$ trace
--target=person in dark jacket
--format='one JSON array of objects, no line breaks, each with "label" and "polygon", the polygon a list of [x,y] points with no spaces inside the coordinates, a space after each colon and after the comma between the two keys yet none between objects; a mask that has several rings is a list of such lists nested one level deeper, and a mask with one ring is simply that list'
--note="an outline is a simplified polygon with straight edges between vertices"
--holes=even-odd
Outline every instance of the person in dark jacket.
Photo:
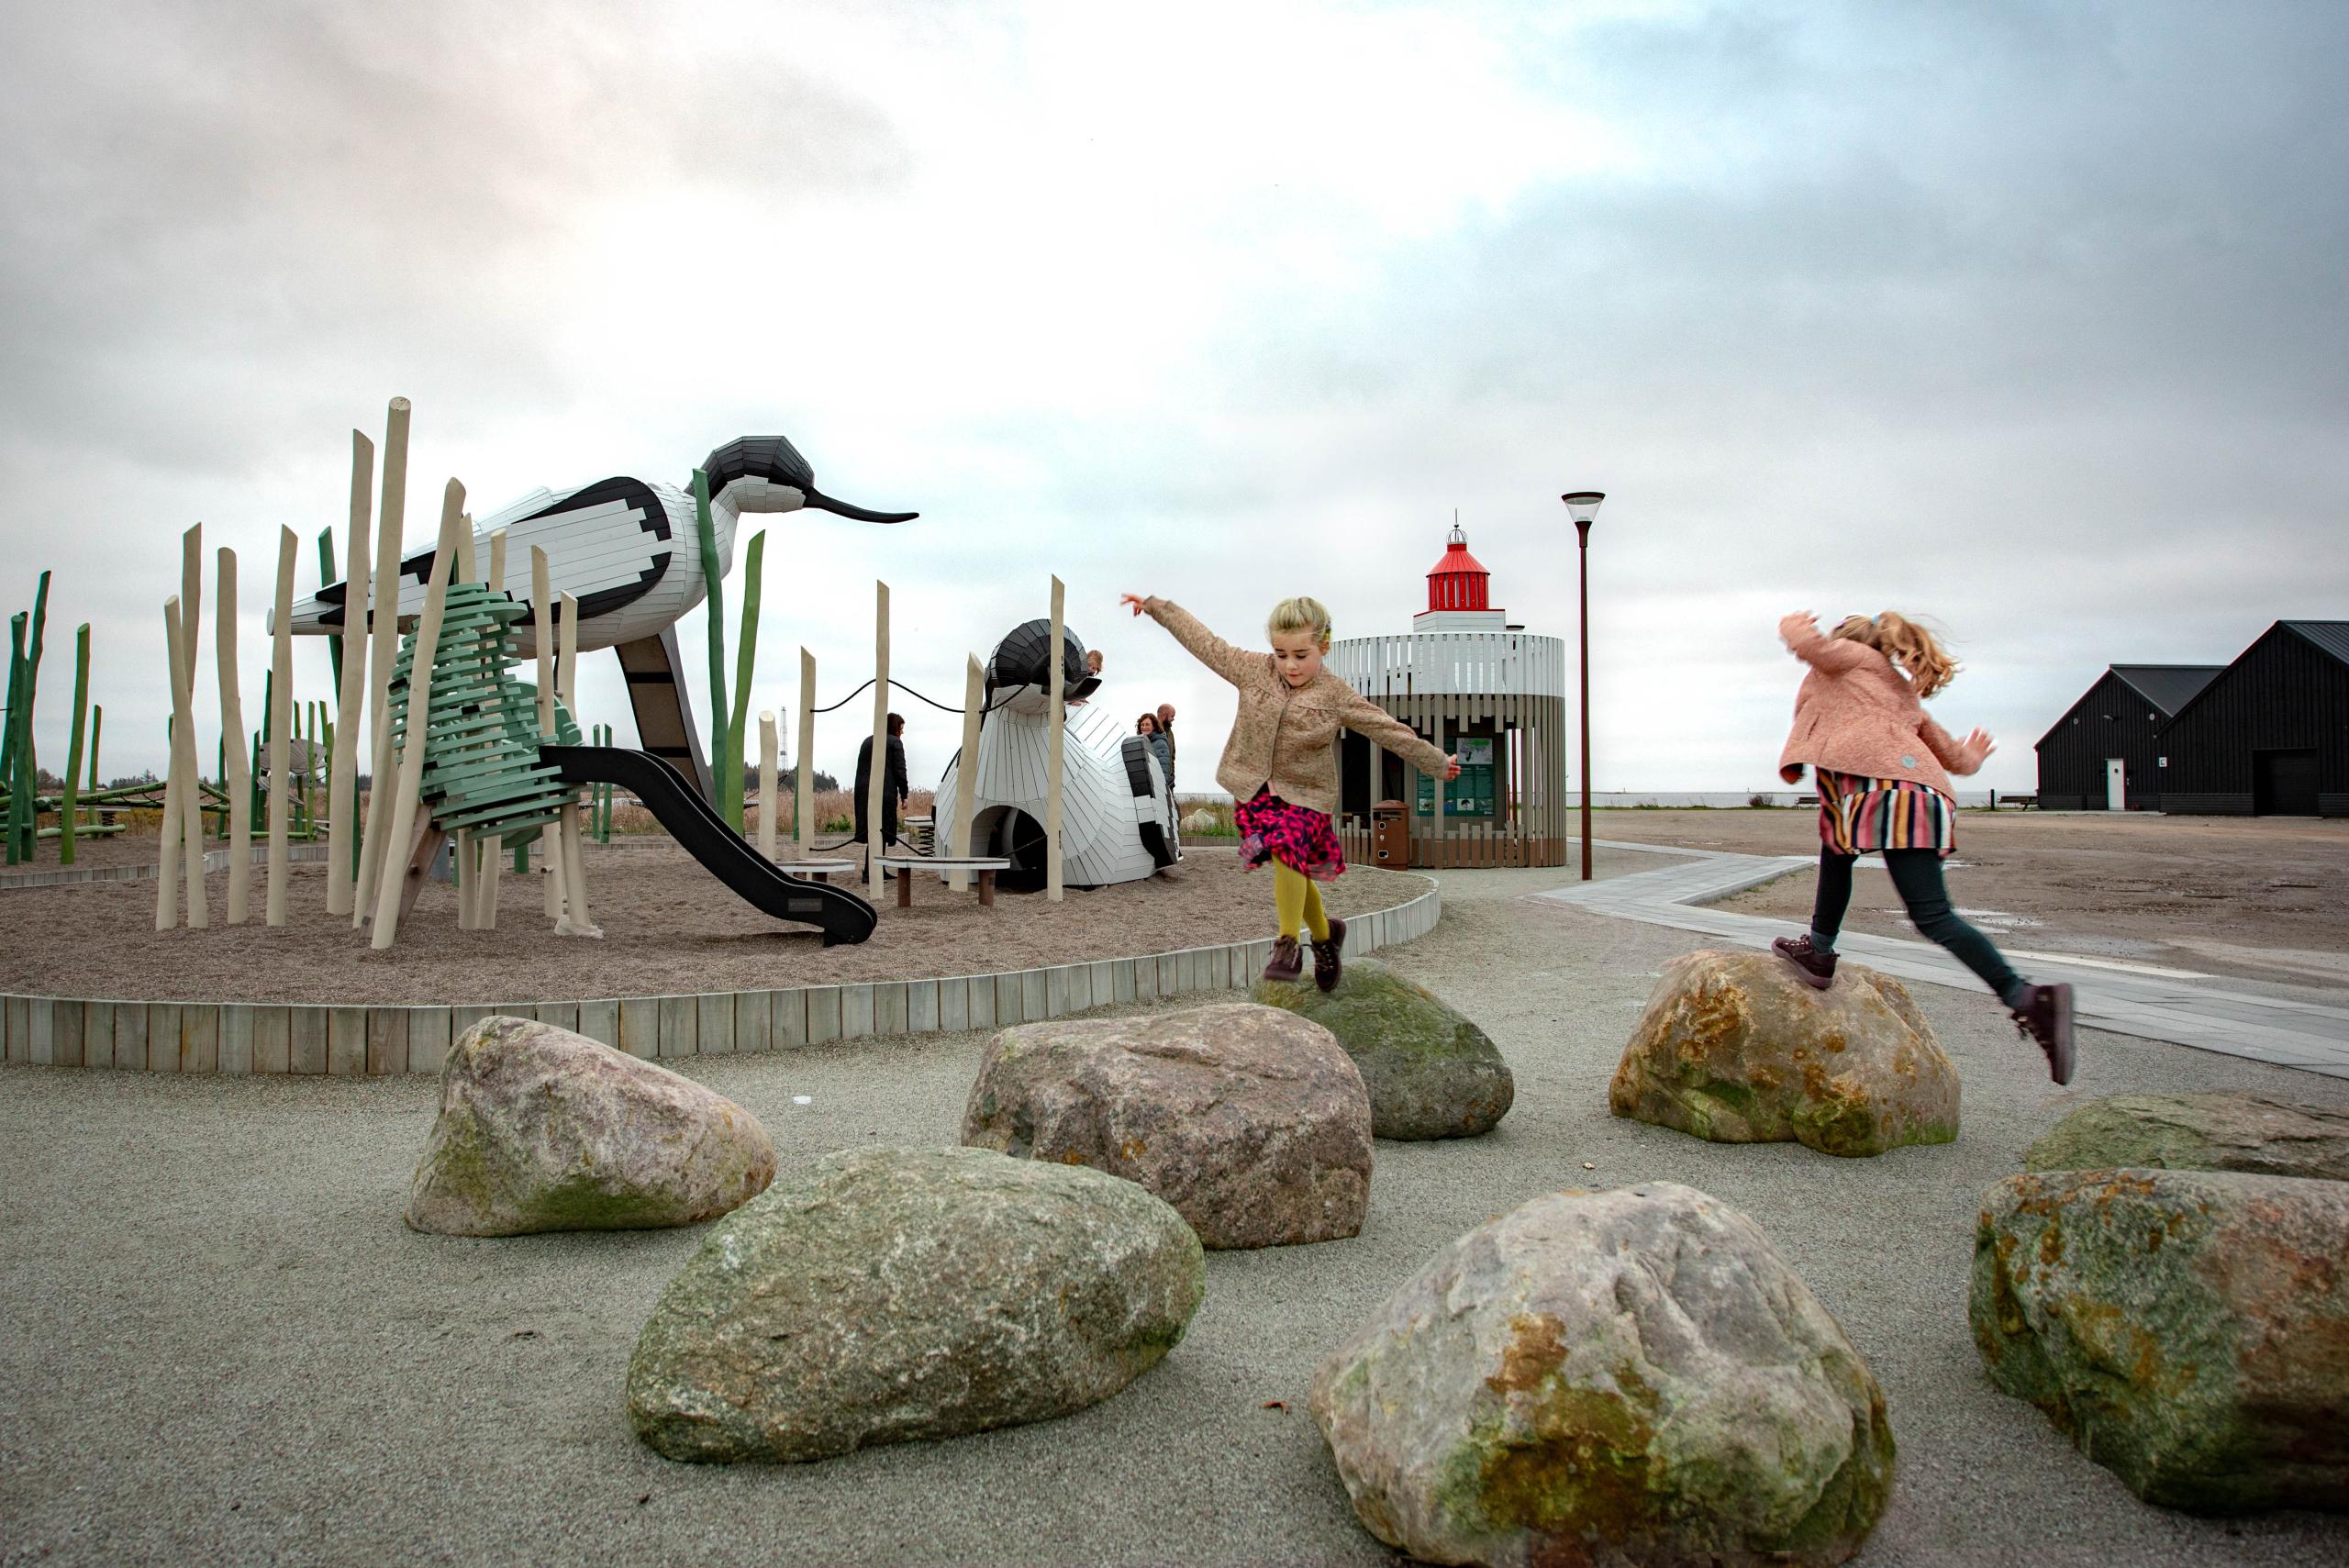
[{"label": "person in dark jacket", "polygon": [[[904,718],[894,712],[887,716],[886,771],[883,789],[883,841],[885,851],[896,843],[900,805],[909,798],[909,776],[902,739]],[[867,841],[869,826],[868,806],[872,764],[873,739],[868,736],[860,743],[853,792],[854,834],[859,844]]]},{"label": "person in dark jacket", "polygon": [[1171,800],[1174,785],[1174,761],[1176,750],[1174,724],[1175,710],[1172,704],[1160,706],[1155,714],[1157,733],[1165,742],[1166,783]]}]

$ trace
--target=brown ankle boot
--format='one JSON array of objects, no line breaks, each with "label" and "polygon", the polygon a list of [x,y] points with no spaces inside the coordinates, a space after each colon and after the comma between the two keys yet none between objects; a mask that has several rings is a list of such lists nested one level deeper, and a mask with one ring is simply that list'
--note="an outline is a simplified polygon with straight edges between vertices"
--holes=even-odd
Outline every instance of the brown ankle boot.
[{"label": "brown ankle boot", "polygon": [[1315,983],[1323,993],[1334,991],[1341,978],[1342,969],[1341,954],[1346,933],[1345,921],[1330,916],[1327,920],[1329,934],[1328,939],[1313,941]]},{"label": "brown ankle boot", "polygon": [[2032,984],[2023,1005],[2010,1009],[2010,1015],[2020,1032],[2035,1040],[2046,1057],[2053,1081],[2059,1085],[2070,1084],[2076,1061],[2073,1030],[2073,988],[2069,984]]},{"label": "brown ankle boot", "polygon": [[1821,951],[1815,946],[1807,933],[1800,937],[1775,939],[1772,944],[1773,951],[1797,969],[1806,984],[1816,989],[1828,989],[1831,984],[1837,962],[1837,955],[1831,951]]},{"label": "brown ankle boot", "polygon": [[1302,960],[1298,940],[1295,936],[1278,937],[1274,945],[1271,957],[1263,972],[1263,979],[1275,982],[1295,982],[1301,976]]}]

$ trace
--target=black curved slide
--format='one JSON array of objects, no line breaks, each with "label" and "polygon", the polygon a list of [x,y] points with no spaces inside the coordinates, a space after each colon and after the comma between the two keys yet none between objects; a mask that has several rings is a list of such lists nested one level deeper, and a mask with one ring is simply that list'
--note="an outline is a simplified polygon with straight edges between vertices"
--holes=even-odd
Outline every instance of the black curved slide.
[{"label": "black curved slide", "polygon": [[622,748],[541,745],[539,757],[568,784],[609,783],[630,791],[701,864],[739,896],[774,919],[814,925],[823,932],[824,946],[863,942],[874,931],[877,918],[874,906],[856,895],[827,884],[791,875],[768,860],[724,822],[711,805],[667,762],[648,752]]}]

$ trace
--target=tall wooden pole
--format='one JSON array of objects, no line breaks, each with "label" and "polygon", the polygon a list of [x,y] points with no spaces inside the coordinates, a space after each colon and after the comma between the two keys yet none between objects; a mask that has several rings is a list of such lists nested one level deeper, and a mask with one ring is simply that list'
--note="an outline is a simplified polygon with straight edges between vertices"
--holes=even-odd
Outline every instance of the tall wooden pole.
[{"label": "tall wooden pole", "polygon": [[884,804],[887,790],[887,718],[890,696],[889,588],[885,583],[876,582],[875,662],[873,738],[866,795],[867,821],[867,853],[865,873],[867,884],[877,884],[883,878],[879,860],[884,852]]},{"label": "tall wooden pole", "polygon": [[1066,715],[1065,701],[1065,662],[1063,652],[1064,586],[1056,575],[1051,578],[1049,649],[1048,758],[1045,833],[1048,902],[1063,902],[1062,823]]},{"label": "tall wooden pole", "polygon": [[405,884],[405,871],[389,858],[417,838],[422,773],[428,749],[432,665],[445,609],[447,587],[458,550],[464,491],[461,483],[451,478],[446,487],[440,525],[412,655],[405,744],[400,747],[395,784],[380,773],[377,788],[392,788],[393,797],[387,828],[386,856],[377,889],[371,944],[376,951],[390,949],[395,939]]},{"label": "tall wooden pole", "polygon": [[[599,938],[602,932],[592,923],[584,884],[582,835],[582,808],[575,798],[562,808],[562,847],[567,915],[558,929],[568,934]],[[567,709],[576,712],[576,671],[579,610],[577,598],[565,592],[560,599],[561,621],[558,676],[561,699]]]},{"label": "tall wooden pole", "polygon": [[188,686],[186,728],[189,751],[182,795],[182,847],[185,856],[189,923],[194,929],[208,926],[208,902],[205,881],[200,749],[196,746],[193,722],[195,673],[198,664],[197,639],[203,576],[202,526],[199,522],[183,534],[182,677]]},{"label": "tall wooden pole", "polygon": [[809,859],[813,828],[812,818],[813,772],[811,753],[814,726],[816,665],[813,654],[803,645],[800,650],[800,693],[795,788],[795,837],[798,860]]},{"label": "tall wooden pole", "polygon": [[291,617],[297,539],[291,527],[281,527],[277,579],[273,628],[273,679],[274,695],[269,714],[266,925],[280,928],[285,923],[287,891],[287,835],[294,792],[289,756],[292,721],[295,705],[293,695]]},{"label": "tall wooden pole", "polygon": [[763,710],[759,715],[760,755],[759,771],[760,818],[758,845],[761,854],[772,862],[776,854],[779,806],[777,795],[779,784],[777,717],[772,710]]},{"label": "tall wooden pole", "polygon": [[1580,817],[1581,881],[1593,880],[1593,861],[1590,772],[1591,768],[1587,586],[1587,543],[1590,521],[1577,518],[1580,612],[1581,797]]},{"label": "tall wooden pole", "polygon": [[[555,710],[553,609],[551,594],[549,557],[541,546],[531,546],[533,630],[537,681],[537,713],[541,744],[552,743],[557,738]],[[564,910],[562,837],[559,820],[541,829],[540,840],[544,914],[560,921]]]},{"label": "tall wooden pole", "polygon": [[179,884],[184,817],[182,797],[189,786],[182,753],[192,750],[183,682],[184,640],[177,595],[166,598],[164,608],[167,657],[173,710],[158,875],[158,894],[155,920],[157,930],[172,929],[179,920]]},{"label": "tall wooden pole", "polygon": [[360,834],[355,819],[357,758],[366,706],[371,572],[370,559],[374,447],[363,433],[353,428],[343,623],[338,640],[342,651],[334,744],[330,768],[327,910],[330,916],[349,917],[353,911],[355,895],[351,852]]},{"label": "tall wooden pole", "polygon": [[373,780],[364,826],[352,919],[356,928],[374,906],[384,861],[392,851],[386,846],[395,760],[390,754],[388,688],[397,654],[402,542],[411,405],[405,397],[394,397],[388,405],[380,504],[376,517],[376,559],[371,584],[372,615],[369,680],[370,763]]},{"label": "tall wooden pole", "polygon": [[[975,808],[974,795],[977,783],[977,762],[985,698],[985,676],[980,662],[974,653],[967,661],[961,750],[958,757],[954,817],[951,828],[951,853],[958,860],[970,857]],[[962,868],[952,873],[952,886],[959,891],[968,887],[973,873]]]},{"label": "tall wooden pole", "polygon": [[217,589],[216,652],[226,756],[223,784],[228,794],[229,849],[227,919],[230,925],[245,924],[250,913],[251,826],[251,778],[242,709],[238,641],[239,623],[239,587],[237,557],[232,550],[224,546],[217,551]]}]

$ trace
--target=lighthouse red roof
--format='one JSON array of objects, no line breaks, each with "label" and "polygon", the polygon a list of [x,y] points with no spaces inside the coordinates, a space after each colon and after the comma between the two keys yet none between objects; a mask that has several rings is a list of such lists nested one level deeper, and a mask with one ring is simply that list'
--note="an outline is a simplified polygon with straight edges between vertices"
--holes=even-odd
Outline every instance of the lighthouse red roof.
[{"label": "lighthouse red roof", "polygon": [[1489,572],[1469,551],[1463,535],[1456,530],[1443,556],[1431,572],[1431,575],[1469,573],[1490,576]]},{"label": "lighthouse red roof", "polygon": [[1427,613],[1466,611],[1487,612],[1490,573],[1469,552],[1464,530],[1455,524],[1451,531],[1445,554],[1427,575],[1429,595]]}]

